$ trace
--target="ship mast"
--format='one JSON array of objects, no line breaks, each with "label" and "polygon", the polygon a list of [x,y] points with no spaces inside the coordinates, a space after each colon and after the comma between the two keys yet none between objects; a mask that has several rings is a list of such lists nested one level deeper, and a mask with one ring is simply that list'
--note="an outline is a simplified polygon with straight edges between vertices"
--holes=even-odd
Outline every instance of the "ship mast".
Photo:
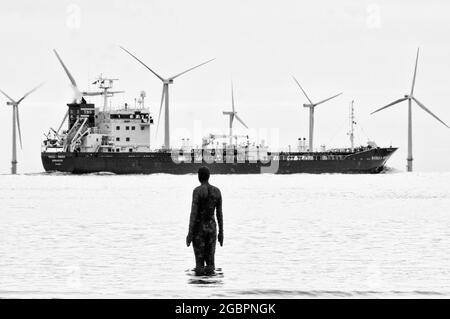
[{"label": "ship mast", "polygon": [[350,103],[349,108],[349,124],[350,128],[348,134],[350,139],[351,149],[352,153],[354,150],[354,125],[356,124],[354,114],[354,101],[353,99]]},{"label": "ship mast", "polygon": [[140,106],[142,109],[145,108],[145,101],[146,93],[145,91],[141,91],[140,94],[140,98],[138,102],[139,102]]},{"label": "ship mast", "polygon": [[101,73],[97,80],[93,82],[93,84],[97,84],[99,89],[102,91],[100,94],[103,95],[104,101],[103,109],[104,113],[107,109],[108,103],[108,97],[112,97],[114,94],[123,93],[125,92],[123,91],[109,91],[113,86],[114,81],[118,81],[118,79],[106,78],[105,79]]}]

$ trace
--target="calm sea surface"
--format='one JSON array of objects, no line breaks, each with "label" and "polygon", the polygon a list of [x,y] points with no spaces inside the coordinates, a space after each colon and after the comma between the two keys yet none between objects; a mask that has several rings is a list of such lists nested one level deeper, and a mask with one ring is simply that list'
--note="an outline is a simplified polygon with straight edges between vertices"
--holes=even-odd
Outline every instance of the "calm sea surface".
[{"label": "calm sea surface", "polygon": [[192,272],[194,261],[192,249],[185,246],[192,192],[197,183],[196,175],[178,176],[165,175],[133,176],[95,175],[80,176],[36,174],[14,176],[0,175],[0,297],[54,297],[71,298],[94,297],[155,298],[253,297],[257,298],[290,297],[450,297],[450,173],[391,173],[376,175],[296,175],[212,176],[211,183],[222,190],[224,204],[225,244],[217,248],[216,266],[220,268],[216,276],[208,278],[195,277]]}]

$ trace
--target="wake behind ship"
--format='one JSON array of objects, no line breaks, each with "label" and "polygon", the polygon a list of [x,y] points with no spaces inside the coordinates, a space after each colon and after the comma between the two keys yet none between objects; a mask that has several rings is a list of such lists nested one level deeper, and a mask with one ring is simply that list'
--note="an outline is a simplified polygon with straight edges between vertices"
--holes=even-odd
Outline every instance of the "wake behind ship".
[{"label": "wake behind ship", "polygon": [[[282,174],[305,173],[378,173],[382,171],[386,162],[397,149],[392,147],[381,148],[371,141],[367,146],[353,147],[345,148],[313,151],[311,130],[309,147],[304,139],[299,139],[295,151],[273,152],[263,143],[259,144],[251,143],[248,136],[234,135],[232,130],[234,118],[247,128],[245,124],[236,114],[234,104],[234,95],[232,91],[232,111],[223,113],[230,117],[229,134],[225,135],[210,134],[203,139],[201,147],[193,147],[188,139],[184,140],[181,148],[170,148],[168,144],[169,139],[168,114],[168,84],[173,83],[174,76],[163,83],[163,98],[166,102],[165,135],[165,146],[159,149],[151,149],[150,135],[153,118],[144,103],[146,93],[142,91],[135,107],[130,107],[126,104],[116,109],[108,108],[108,98],[122,91],[111,91],[115,79],[110,79],[100,76],[95,83],[100,89],[96,92],[81,92],[77,87],[75,81],[55,50],[56,56],[62,65],[74,88],[76,95],[72,103],[67,104],[68,110],[58,130],[51,129],[43,142],[41,156],[44,169],[49,172],[55,171],[79,174],[87,173],[108,172],[119,174],[152,174],[156,173],[185,174],[196,173],[199,167],[207,165],[213,174],[254,174],[265,173]],[[103,96],[104,104],[102,109],[85,101],[84,96]],[[310,108],[312,116],[315,104],[304,105]],[[63,129],[65,123],[67,128]]]}]

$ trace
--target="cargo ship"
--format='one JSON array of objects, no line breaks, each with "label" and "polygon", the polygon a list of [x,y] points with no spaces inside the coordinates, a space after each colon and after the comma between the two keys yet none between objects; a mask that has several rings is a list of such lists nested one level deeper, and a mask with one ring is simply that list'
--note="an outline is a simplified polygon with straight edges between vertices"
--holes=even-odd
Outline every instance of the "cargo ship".
[{"label": "cargo ship", "polygon": [[[176,148],[170,147],[170,133],[168,111],[168,87],[175,78],[199,66],[190,69],[174,77],[166,79],[161,77],[128,51],[123,49],[163,81],[163,96],[161,100],[160,117],[163,101],[165,101],[165,142],[162,147],[152,148],[151,138],[151,128],[154,124],[154,119],[145,103],[145,92],[142,91],[134,106],[126,104],[112,108],[108,103],[108,98],[124,92],[111,90],[115,80],[101,76],[93,83],[98,85],[98,92],[83,92],[79,90],[73,77],[56,51],[54,51],[67,76],[70,80],[75,93],[73,101],[67,104],[68,109],[59,128],[50,130],[42,144],[41,157],[44,169],[48,172],[62,172],[80,174],[108,172],[118,174],[154,174],[158,173],[177,174],[195,174],[200,166],[208,166],[213,174],[258,174],[262,173],[281,174],[308,173],[378,173],[382,172],[388,159],[398,149],[393,147],[379,147],[371,141],[365,146],[354,147],[353,142],[353,128],[350,133],[351,145],[347,148],[342,148],[313,150],[313,119],[314,107],[339,95],[317,103],[304,104],[310,109],[310,136],[308,146],[305,138],[299,138],[295,150],[281,151],[272,151],[264,142],[257,144],[250,142],[249,136],[245,136],[233,134],[233,124],[235,119],[247,127],[235,110],[234,94],[232,89],[232,110],[222,114],[229,116],[229,134],[222,135],[210,134],[203,138],[201,146],[193,147],[188,139],[184,140],[181,147]],[[86,101],[84,96],[103,96],[103,107],[98,107]],[[351,128],[354,122],[351,117]]]}]

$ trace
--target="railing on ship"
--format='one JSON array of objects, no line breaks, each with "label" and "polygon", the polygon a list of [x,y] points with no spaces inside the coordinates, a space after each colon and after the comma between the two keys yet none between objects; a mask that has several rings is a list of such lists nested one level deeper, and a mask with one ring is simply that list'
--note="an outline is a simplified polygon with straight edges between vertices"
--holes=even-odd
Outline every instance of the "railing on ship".
[{"label": "railing on ship", "polygon": [[240,149],[188,149],[183,150],[181,149],[172,151],[172,156],[177,155],[176,160],[179,162],[196,162],[198,163],[203,161],[207,162],[226,163],[254,162],[261,161],[259,162],[280,161],[308,161],[331,160],[343,160],[348,156],[359,152],[366,151],[371,148],[364,147],[352,150],[348,149],[331,150],[323,152],[274,152],[262,151],[258,149],[254,150]]}]

